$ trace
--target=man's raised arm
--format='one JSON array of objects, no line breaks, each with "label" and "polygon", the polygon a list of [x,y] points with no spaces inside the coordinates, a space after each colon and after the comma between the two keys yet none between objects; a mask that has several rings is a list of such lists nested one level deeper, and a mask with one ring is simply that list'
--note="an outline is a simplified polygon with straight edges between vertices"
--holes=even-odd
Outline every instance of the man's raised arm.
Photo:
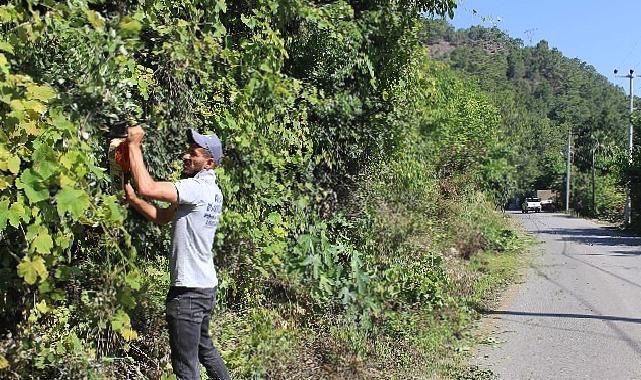
[{"label": "man's raised arm", "polygon": [[129,158],[132,177],[138,194],[153,199],[168,202],[173,205],[177,202],[178,198],[177,190],[174,184],[170,182],[162,182],[154,181],[145,166],[142,153],[141,146],[144,135],[144,131],[142,127],[138,126],[128,128],[128,142]]}]

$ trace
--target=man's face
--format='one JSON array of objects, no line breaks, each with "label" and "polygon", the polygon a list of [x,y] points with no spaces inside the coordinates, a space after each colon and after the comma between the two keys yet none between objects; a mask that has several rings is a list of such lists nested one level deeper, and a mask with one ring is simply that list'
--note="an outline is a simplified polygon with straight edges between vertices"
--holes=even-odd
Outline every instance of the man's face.
[{"label": "man's face", "polygon": [[214,161],[212,157],[208,155],[206,150],[202,148],[197,145],[193,144],[189,148],[182,157],[183,164],[183,168],[182,175],[185,177],[189,177],[193,176],[199,172],[204,169],[210,169],[214,167]]}]

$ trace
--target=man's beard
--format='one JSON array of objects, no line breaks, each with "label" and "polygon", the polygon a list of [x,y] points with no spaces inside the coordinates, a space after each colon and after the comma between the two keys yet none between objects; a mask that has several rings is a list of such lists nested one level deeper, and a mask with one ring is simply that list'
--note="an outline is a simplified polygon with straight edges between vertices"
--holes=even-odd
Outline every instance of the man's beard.
[{"label": "man's beard", "polygon": [[[192,162],[188,160],[187,161],[183,160],[183,169],[179,178],[184,179],[192,178],[202,169],[198,169],[200,168],[194,166]],[[191,171],[187,171],[190,170],[184,167],[187,166],[189,167],[187,168],[191,168]]]},{"label": "man's beard", "polygon": [[183,170],[181,173],[180,178],[181,179],[186,179],[195,177],[195,176],[197,173],[197,171],[196,171],[189,173]]}]

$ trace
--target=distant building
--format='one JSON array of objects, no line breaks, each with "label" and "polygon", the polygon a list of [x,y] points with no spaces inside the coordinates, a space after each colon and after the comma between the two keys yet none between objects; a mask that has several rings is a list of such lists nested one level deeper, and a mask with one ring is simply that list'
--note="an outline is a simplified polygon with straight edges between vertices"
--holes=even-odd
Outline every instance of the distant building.
[{"label": "distant building", "polygon": [[541,199],[541,201],[549,200],[556,201],[558,198],[558,193],[555,191],[550,189],[547,189],[543,190],[537,190],[536,193],[536,197]]},{"label": "distant building", "polygon": [[557,210],[558,206],[557,202],[559,198],[558,196],[558,192],[550,189],[546,189],[544,190],[536,190],[536,196],[540,199],[543,212],[544,211],[553,211],[553,212]]}]

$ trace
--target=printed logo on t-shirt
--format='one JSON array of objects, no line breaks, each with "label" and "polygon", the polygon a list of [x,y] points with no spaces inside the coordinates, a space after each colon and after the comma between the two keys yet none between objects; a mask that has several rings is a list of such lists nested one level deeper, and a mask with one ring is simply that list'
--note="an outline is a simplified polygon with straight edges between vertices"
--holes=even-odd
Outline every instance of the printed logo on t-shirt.
[{"label": "printed logo on t-shirt", "polygon": [[204,214],[205,222],[206,227],[216,228],[219,222],[220,215],[222,210],[222,196],[217,194],[215,197],[214,203],[207,203],[206,213]]}]

